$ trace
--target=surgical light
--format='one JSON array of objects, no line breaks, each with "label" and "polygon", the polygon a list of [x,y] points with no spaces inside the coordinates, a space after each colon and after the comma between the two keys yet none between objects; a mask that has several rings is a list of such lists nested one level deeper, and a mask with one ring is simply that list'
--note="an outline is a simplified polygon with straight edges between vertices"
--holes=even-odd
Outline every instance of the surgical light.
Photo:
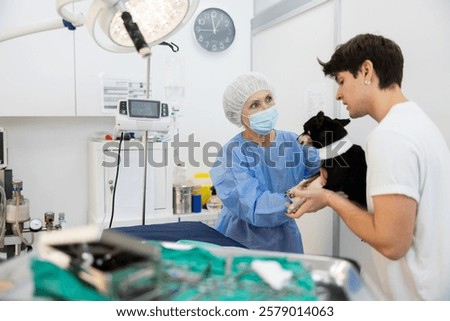
[{"label": "surgical light", "polygon": [[136,50],[144,57],[149,56],[151,47],[160,43],[175,33],[187,23],[194,13],[200,0],[93,0],[87,14],[80,12],[75,12],[76,7],[75,3],[85,0],[56,0],[56,10],[63,20],[48,21],[7,32],[0,33],[0,42],[26,35],[65,27],[72,29],[86,25],[88,31],[97,44],[108,51],[125,53]]},{"label": "surgical light", "polygon": [[[131,15],[140,27],[140,29],[148,43],[152,43],[161,39],[174,30],[181,24],[189,9],[188,1],[158,1],[150,0],[145,1],[131,0],[124,3]],[[133,46],[128,34],[125,29],[120,12],[117,12],[114,16],[109,24],[109,34],[112,40],[119,45],[124,46]]]},{"label": "surgical light", "polygon": [[[87,27],[89,32],[98,45],[107,50],[117,52],[126,52],[133,51],[135,47],[143,55],[141,46],[143,42],[146,46],[151,47],[162,42],[163,40],[176,32],[187,23],[194,13],[198,5],[198,0],[123,0],[119,1],[109,0],[100,0],[93,3],[89,10],[87,21]],[[132,27],[131,31],[127,26]],[[137,41],[141,45],[136,45]]]}]

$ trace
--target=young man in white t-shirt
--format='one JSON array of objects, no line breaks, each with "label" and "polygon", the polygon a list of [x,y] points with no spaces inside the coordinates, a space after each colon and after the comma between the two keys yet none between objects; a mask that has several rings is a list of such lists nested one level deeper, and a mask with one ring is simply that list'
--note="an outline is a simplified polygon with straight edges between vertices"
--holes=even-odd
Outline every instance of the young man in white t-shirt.
[{"label": "young man in white t-shirt", "polygon": [[450,153],[445,140],[437,127],[415,103],[408,100],[401,91],[403,71],[403,58],[401,50],[396,43],[379,35],[361,34],[338,47],[328,63],[319,61],[326,75],[334,78],[339,86],[335,97],[346,105],[351,119],[368,115],[378,122],[378,126],[368,136],[366,145],[367,177],[367,211],[355,205],[340,194],[324,189],[297,190],[296,195],[306,200],[297,212],[288,216],[297,218],[305,213],[314,212],[326,206],[332,207],[352,231],[374,249],[374,260],[385,298],[392,300],[450,300]]}]

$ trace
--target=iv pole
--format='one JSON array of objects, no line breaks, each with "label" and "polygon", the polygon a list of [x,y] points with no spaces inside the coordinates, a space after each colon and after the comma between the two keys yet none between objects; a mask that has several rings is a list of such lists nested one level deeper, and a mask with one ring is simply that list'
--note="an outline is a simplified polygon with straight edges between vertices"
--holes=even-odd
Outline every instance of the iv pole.
[{"label": "iv pole", "polygon": [[[144,133],[142,141],[143,141],[144,149],[144,172],[143,193],[142,216],[142,225],[145,225],[146,203],[147,178],[148,155],[148,130],[145,130]],[[146,98],[149,99],[150,97],[150,87],[151,55],[151,51],[150,51],[147,58],[147,66],[146,89]]]}]

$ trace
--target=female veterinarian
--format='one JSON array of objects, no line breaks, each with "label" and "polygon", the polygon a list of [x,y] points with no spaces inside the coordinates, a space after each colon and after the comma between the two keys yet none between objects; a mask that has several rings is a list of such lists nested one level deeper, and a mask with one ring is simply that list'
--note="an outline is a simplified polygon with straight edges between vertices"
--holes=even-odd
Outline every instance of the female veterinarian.
[{"label": "female veterinarian", "polygon": [[287,198],[285,192],[303,180],[319,172],[320,161],[316,149],[309,147],[303,147],[296,141],[298,134],[274,129],[278,115],[272,84],[263,75],[252,72],[240,76],[230,83],[223,95],[223,106],[226,118],[233,124],[239,127],[244,127],[242,132],[235,136],[223,146],[210,173],[216,190],[224,205],[217,224],[217,230],[229,237],[252,249],[270,250],[288,252],[303,253],[302,238],[295,220],[285,215]]}]

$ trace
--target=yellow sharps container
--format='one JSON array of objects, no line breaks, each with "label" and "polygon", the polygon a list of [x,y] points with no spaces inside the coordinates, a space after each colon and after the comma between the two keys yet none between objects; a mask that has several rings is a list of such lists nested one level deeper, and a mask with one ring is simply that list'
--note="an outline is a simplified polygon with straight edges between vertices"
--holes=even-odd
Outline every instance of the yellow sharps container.
[{"label": "yellow sharps container", "polygon": [[195,189],[193,190],[193,194],[201,194],[202,202],[202,208],[206,208],[206,203],[209,199],[211,197],[211,193],[212,181],[209,173],[207,172],[200,172],[195,174],[194,175],[194,185],[200,187],[199,189]]}]

